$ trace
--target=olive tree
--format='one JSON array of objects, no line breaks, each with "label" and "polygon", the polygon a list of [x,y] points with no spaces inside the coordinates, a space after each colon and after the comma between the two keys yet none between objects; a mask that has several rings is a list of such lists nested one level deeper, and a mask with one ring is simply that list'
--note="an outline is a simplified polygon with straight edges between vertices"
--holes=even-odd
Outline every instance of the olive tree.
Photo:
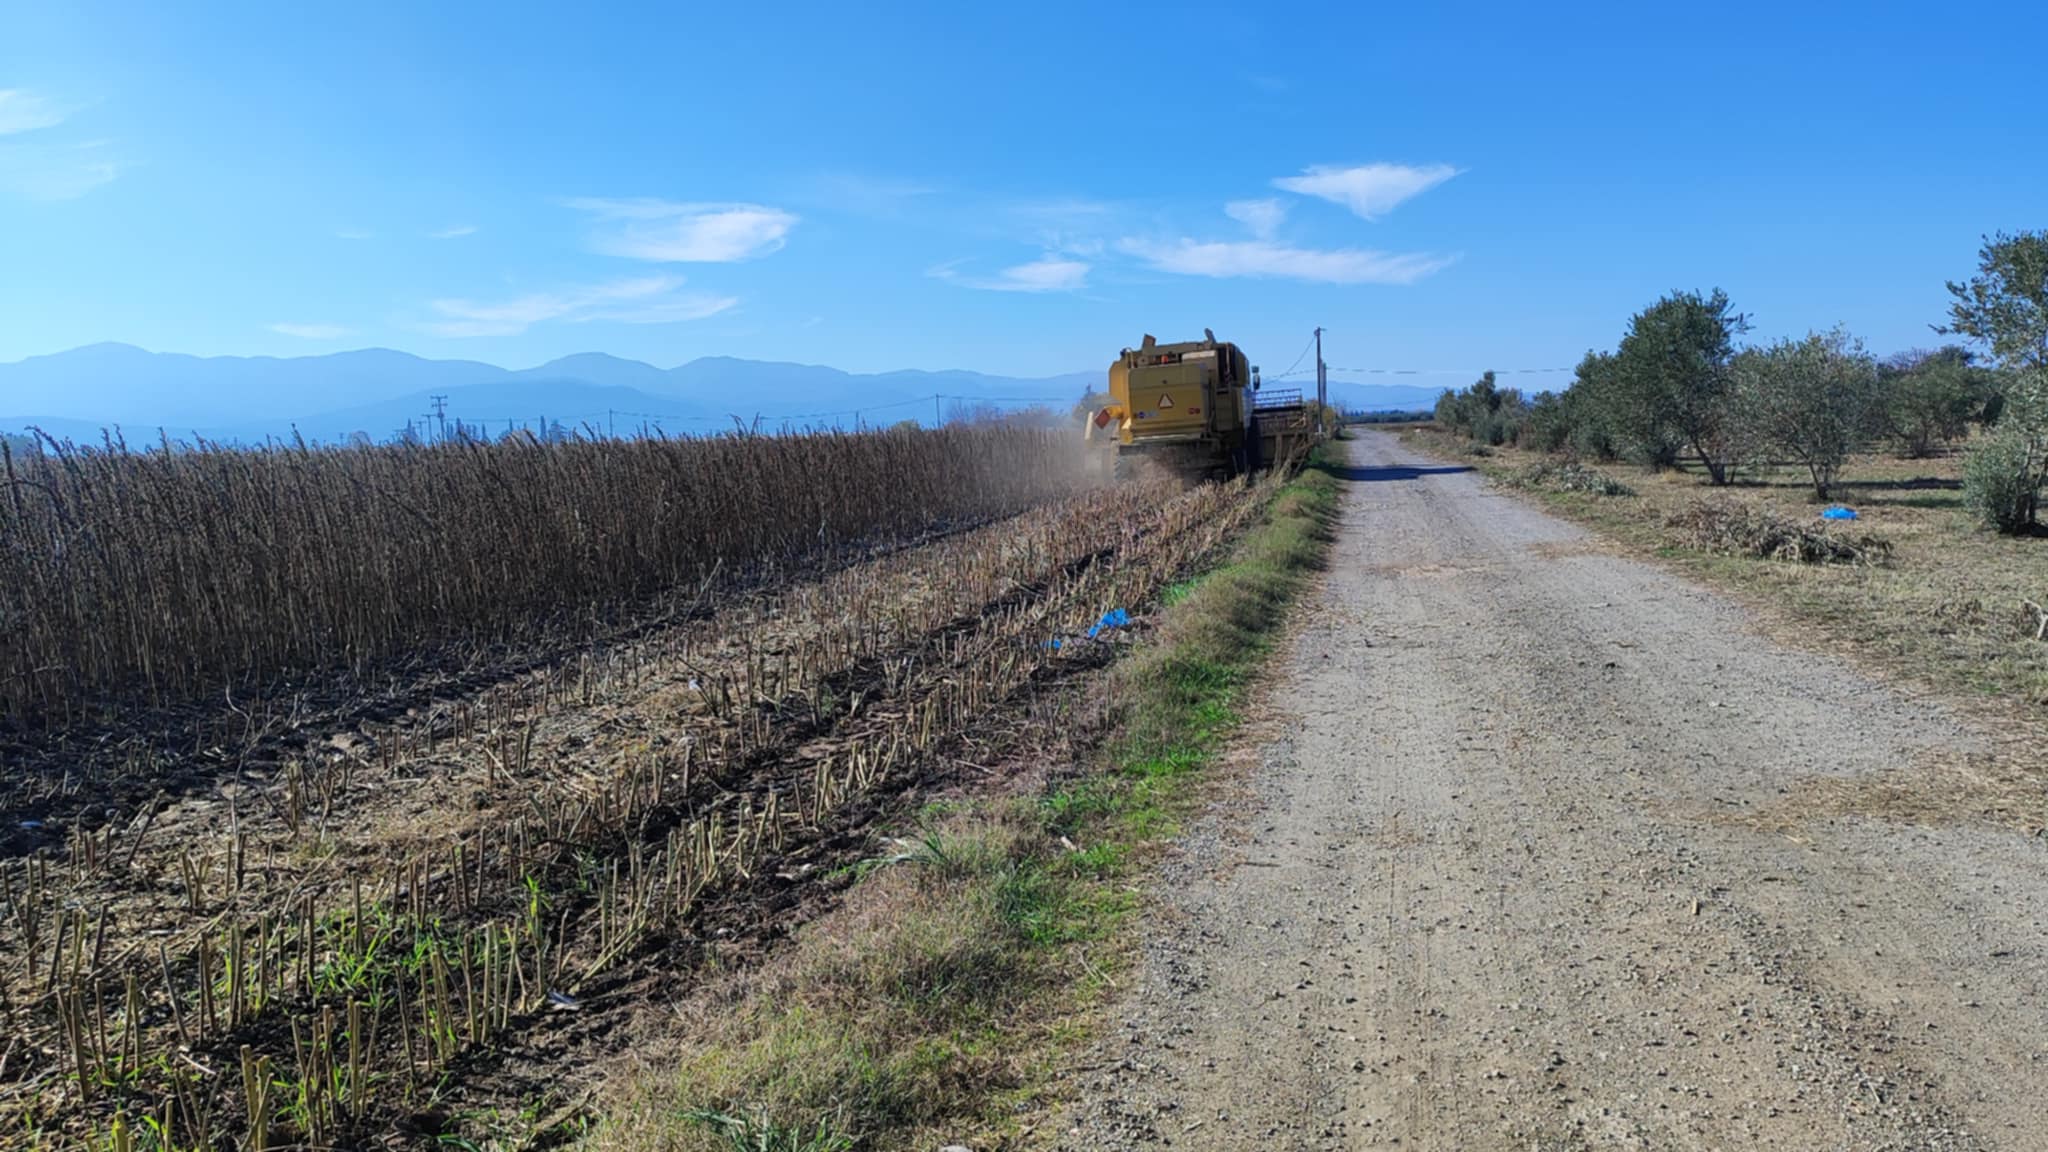
[{"label": "olive tree", "polygon": [[1434,418],[1439,425],[1467,434],[1472,440],[1492,446],[1518,442],[1526,417],[1526,403],[1519,390],[1499,388],[1494,371],[1487,371],[1474,384],[1455,392],[1447,390],[1441,394],[1435,407]]},{"label": "olive tree", "polygon": [[1613,427],[1652,465],[1672,464],[1681,450],[1691,449],[1715,485],[1729,484],[1740,438],[1729,396],[1735,337],[1748,330],[1747,318],[1733,309],[1725,292],[1717,289],[1710,294],[1674,292],[1632,317],[1610,365],[1604,366],[1604,405]]},{"label": "olive tree", "polygon": [[1961,335],[1987,348],[1999,370],[2000,415],[1991,434],[1973,448],[1965,466],[1965,495],[1980,517],[2000,531],[2015,533],[2030,530],[2036,522],[2044,472],[2048,472],[2048,232],[2037,231],[1987,237],[1979,251],[1979,273],[1966,283],[1950,282],[1950,323],[1938,331]]},{"label": "olive tree", "polygon": [[1878,417],[1882,393],[1877,365],[1856,339],[1839,328],[1796,341],[1782,340],[1763,348],[1748,349],[1734,359],[1735,395],[1763,444],[1806,467],[1818,498],[1829,499],[1844,461]]},{"label": "olive tree", "polygon": [[2016,426],[2003,423],[1972,446],[1964,461],[1963,488],[1966,505],[1988,526],[2007,534],[2021,534],[2030,531],[2038,520],[2044,471],[2048,471],[2048,452],[2044,452],[2041,439],[2028,435]]},{"label": "olive tree", "polygon": [[1973,363],[1974,355],[1962,347],[1948,346],[1935,351],[1915,350],[1890,357],[1879,367],[1883,382],[1885,427],[1907,457],[1922,458],[1932,455],[1940,445],[1966,438],[1970,423],[1983,418],[1992,395],[1990,374]]},{"label": "olive tree", "polygon": [[[1616,459],[1632,447],[1615,414],[1617,399],[1613,380],[1615,360],[1613,354],[1589,350],[1576,367],[1574,379],[1559,398],[1558,415],[1567,426],[1563,434],[1564,450],[1574,456],[1609,461]],[[1650,455],[1636,450],[1639,459]]]},{"label": "olive tree", "polygon": [[1960,335],[1987,347],[2002,369],[2048,371],[2048,230],[2009,235],[2002,232],[1985,240],[1979,251],[1980,273],[1967,282],[1946,284],[1951,296],[1950,323],[1936,331]]}]

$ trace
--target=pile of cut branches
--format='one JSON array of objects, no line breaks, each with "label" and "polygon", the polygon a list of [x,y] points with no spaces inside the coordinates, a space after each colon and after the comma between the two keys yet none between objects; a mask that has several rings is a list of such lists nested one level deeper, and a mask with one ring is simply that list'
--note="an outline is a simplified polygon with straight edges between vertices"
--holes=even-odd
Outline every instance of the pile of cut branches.
[{"label": "pile of cut branches", "polygon": [[1516,486],[1566,492],[1577,492],[1606,497],[1631,497],[1636,495],[1635,490],[1615,477],[1575,461],[1558,461],[1544,460],[1526,468],[1514,480]]},{"label": "pile of cut branches", "polygon": [[1893,547],[1887,538],[1869,533],[1838,535],[1824,526],[1795,520],[1766,508],[1736,501],[1699,501],[1667,518],[1666,527],[1675,531],[1680,543],[1696,550],[1720,554],[1813,564],[1837,563],[1860,564],[1881,564],[1889,561]]}]

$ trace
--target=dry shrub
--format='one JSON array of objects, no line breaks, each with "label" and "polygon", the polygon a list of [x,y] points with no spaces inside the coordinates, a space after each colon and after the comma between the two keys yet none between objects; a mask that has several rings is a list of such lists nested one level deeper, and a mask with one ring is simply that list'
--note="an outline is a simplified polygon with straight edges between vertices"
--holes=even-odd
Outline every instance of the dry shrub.
[{"label": "dry shrub", "polygon": [[40,453],[7,452],[0,479],[0,718],[28,724],[115,699],[165,703],[271,686],[297,673],[329,669],[358,671],[450,641],[489,643],[529,638],[553,625],[584,632],[614,609],[672,591],[688,596],[713,575],[730,580],[948,526],[1008,515],[1087,484],[1067,430],[1006,425],[667,440],[467,443],[327,449],[284,444],[260,449],[83,447],[50,441]]},{"label": "dry shrub", "polygon": [[1556,461],[1544,460],[1530,466],[1515,478],[1517,486],[1567,492],[1577,492],[1606,497],[1631,497],[1637,495],[1634,489],[1608,474],[1573,461]]},{"label": "dry shrub", "polygon": [[1877,534],[1838,535],[1822,525],[1795,520],[1763,507],[1735,501],[1699,501],[1667,517],[1666,527],[1676,530],[1683,545],[1697,550],[1727,555],[1816,564],[1826,563],[1877,564],[1890,560],[1891,542]]}]

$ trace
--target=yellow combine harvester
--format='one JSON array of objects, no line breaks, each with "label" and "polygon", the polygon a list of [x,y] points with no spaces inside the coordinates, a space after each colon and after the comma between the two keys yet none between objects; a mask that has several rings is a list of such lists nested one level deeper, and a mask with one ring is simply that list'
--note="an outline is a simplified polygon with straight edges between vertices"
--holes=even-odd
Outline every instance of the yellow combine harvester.
[{"label": "yellow combine harvester", "polygon": [[1283,460],[1313,429],[1299,390],[1261,398],[1258,371],[1235,344],[1217,341],[1206,328],[1203,340],[1163,345],[1147,334],[1138,349],[1124,349],[1107,373],[1110,402],[1092,414],[1087,433],[1090,438],[1114,426],[1118,473],[1123,475],[1135,459],[1148,459],[1181,474],[1201,478],[1237,476]]}]

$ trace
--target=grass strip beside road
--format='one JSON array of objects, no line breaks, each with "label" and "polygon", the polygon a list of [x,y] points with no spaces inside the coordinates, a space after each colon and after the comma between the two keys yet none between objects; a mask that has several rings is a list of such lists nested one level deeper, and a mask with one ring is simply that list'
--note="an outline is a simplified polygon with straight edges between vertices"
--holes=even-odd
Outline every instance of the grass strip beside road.
[{"label": "grass strip beside road", "polygon": [[1040,794],[968,800],[935,811],[871,865],[838,912],[811,926],[776,960],[687,1011],[680,1045],[649,1056],[589,1139],[596,1147],[620,1150],[839,1152],[962,1143],[981,1148],[1029,1143],[1029,1122],[1056,1099],[1059,1067],[1091,1034],[1089,1020],[1130,964],[1141,903],[1132,882],[1203,797],[1199,779],[1237,725],[1245,693],[1280,633],[1290,607],[1324,559],[1340,486],[1332,472],[1314,464],[1272,496],[1266,517],[1237,543],[1226,563],[1171,592],[1147,641],[1110,671],[1111,726],[1090,764],[1057,774]]}]

